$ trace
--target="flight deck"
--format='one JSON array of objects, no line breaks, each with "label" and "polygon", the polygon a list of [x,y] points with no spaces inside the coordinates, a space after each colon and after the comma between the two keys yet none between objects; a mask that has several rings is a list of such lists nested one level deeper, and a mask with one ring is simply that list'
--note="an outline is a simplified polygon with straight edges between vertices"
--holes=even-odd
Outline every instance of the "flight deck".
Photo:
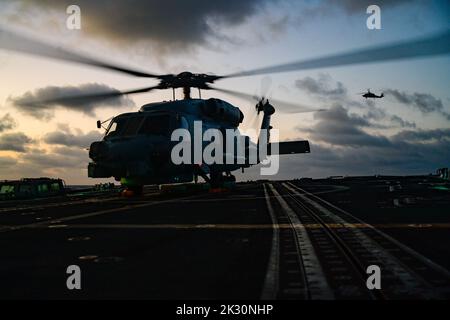
[{"label": "flight deck", "polygon": [[[214,193],[198,188],[160,191],[158,187],[146,187],[142,196],[124,197],[116,190],[97,192],[80,192],[52,198],[22,201],[4,201],[0,203],[0,268],[1,298],[72,299],[266,299],[313,300],[354,299],[374,300],[407,299],[450,299],[450,194],[448,181],[431,176],[397,177],[372,176],[368,177],[337,177],[317,180],[265,181],[238,183],[233,190]],[[66,285],[67,267],[75,264],[81,269],[81,290],[69,290]],[[379,266],[382,288],[368,289],[368,266]]]}]

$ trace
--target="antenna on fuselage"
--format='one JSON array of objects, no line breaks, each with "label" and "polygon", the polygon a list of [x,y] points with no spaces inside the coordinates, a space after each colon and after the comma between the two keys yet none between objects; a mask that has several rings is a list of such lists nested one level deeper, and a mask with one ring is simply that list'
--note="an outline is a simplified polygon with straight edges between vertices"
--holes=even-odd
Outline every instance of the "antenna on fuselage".
[{"label": "antenna on fuselage", "polygon": [[187,87],[183,87],[183,92],[185,101],[186,100],[190,100],[191,98],[191,90],[189,86],[185,86]]}]

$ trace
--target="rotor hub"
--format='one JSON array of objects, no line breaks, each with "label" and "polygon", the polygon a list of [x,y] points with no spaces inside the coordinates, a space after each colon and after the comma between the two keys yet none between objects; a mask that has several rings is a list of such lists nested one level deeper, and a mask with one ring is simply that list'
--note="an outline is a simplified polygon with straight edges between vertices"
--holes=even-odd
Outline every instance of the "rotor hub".
[{"label": "rotor hub", "polygon": [[206,89],[210,89],[209,84],[213,83],[217,80],[221,78],[220,76],[209,75],[205,74],[196,74],[189,72],[183,72],[177,75],[164,75],[159,77],[160,81],[159,86],[164,89],[173,88],[191,88]]}]

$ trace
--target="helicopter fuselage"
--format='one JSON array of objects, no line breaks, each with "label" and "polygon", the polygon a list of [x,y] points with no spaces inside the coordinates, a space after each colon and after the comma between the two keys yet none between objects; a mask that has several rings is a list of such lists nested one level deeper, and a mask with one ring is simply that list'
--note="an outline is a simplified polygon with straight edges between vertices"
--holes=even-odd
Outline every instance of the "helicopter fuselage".
[{"label": "helicopter fuselage", "polygon": [[[236,130],[244,118],[243,114],[240,109],[222,100],[216,99],[203,100],[197,99],[146,104],[137,112],[121,114],[112,119],[102,141],[95,142],[91,145],[89,155],[92,160],[88,168],[88,176],[94,178],[107,178],[112,177],[126,185],[164,184],[171,183],[191,182],[200,169],[205,175],[213,172],[230,172],[250,165],[245,163],[223,164],[217,164],[205,166],[201,163],[195,163],[194,160],[186,164],[174,164],[171,158],[171,151],[178,142],[170,138],[175,129],[185,129],[193,134],[195,123],[201,121],[202,134],[211,129],[218,129],[222,131],[229,129]],[[208,141],[203,141],[202,149],[206,147]],[[251,140],[247,137],[242,136],[247,141]]]},{"label": "helicopter fuselage", "polygon": [[380,99],[384,97],[384,96],[383,92],[381,95],[377,95],[371,92],[369,92],[364,94],[361,96],[367,99],[369,98]]}]

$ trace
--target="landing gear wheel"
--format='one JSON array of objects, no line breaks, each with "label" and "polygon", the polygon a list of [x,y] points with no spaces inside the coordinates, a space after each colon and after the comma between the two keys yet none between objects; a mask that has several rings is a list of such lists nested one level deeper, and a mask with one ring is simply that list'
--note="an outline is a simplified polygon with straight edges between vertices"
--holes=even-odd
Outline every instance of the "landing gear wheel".
[{"label": "landing gear wheel", "polygon": [[143,194],[143,186],[129,186],[123,191],[122,195],[126,197],[128,197],[139,196]]},{"label": "landing gear wheel", "polygon": [[224,179],[222,172],[214,172],[216,173],[211,172],[210,175],[210,181],[211,189],[217,189],[222,187]]},{"label": "landing gear wheel", "polygon": [[234,182],[232,183],[236,182],[236,177],[233,175],[227,175],[229,176],[224,176],[223,179],[224,182]]},{"label": "landing gear wheel", "polygon": [[219,173],[211,173],[210,176],[210,181],[211,189],[210,191],[214,193],[219,192],[226,192],[234,188],[236,180],[235,176],[228,173],[225,175],[221,172],[217,172]]},{"label": "landing gear wheel", "polygon": [[142,195],[143,193],[143,186],[132,186],[134,187],[130,187],[129,190],[131,190],[134,194],[135,195]]}]

